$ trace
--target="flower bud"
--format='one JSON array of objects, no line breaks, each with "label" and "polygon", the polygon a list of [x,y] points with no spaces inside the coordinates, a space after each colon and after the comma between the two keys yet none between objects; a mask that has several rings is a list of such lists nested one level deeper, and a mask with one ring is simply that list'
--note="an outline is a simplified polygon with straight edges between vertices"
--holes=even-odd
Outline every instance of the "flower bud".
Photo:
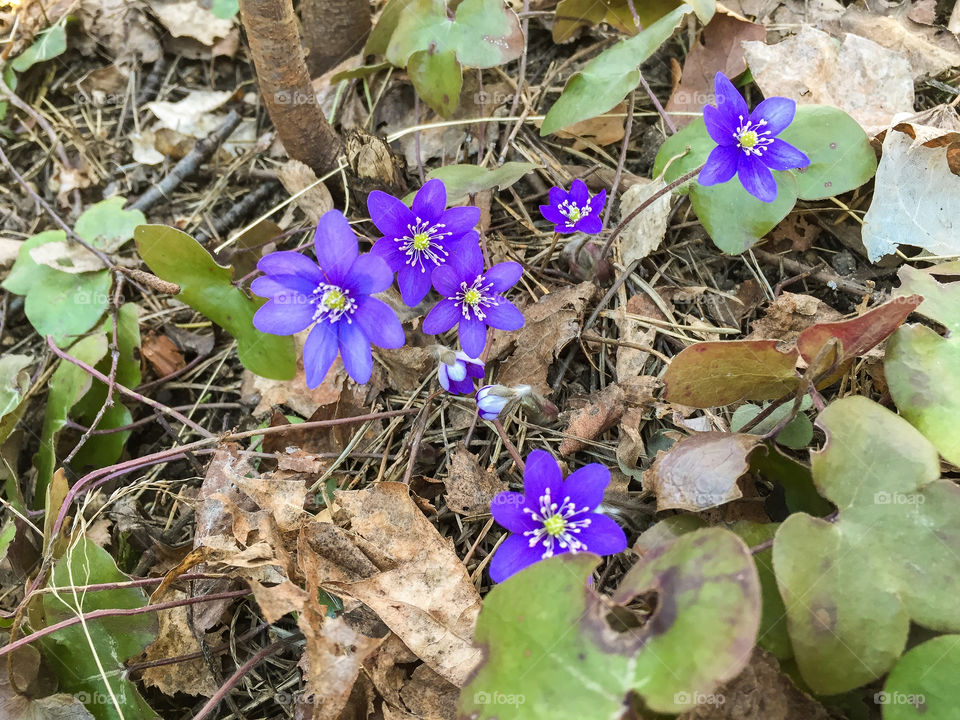
[{"label": "flower bud", "polygon": [[455,352],[448,348],[438,346],[437,353],[439,358],[438,373],[438,380],[443,389],[454,394],[472,394],[474,390],[474,379],[483,377],[485,371],[484,363],[477,359],[471,358],[461,351]]},{"label": "flower bud", "polygon": [[501,385],[489,385],[481,387],[476,396],[478,413],[481,419],[492,421],[498,419],[506,408],[515,406],[524,397],[531,393],[532,389],[526,385],[520,385],[513,387],[508,387]]}]

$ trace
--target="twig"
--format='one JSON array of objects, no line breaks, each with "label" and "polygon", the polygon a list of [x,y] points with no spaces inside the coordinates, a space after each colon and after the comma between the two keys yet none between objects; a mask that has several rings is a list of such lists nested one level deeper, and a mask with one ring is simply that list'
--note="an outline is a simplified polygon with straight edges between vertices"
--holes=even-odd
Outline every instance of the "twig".
[{"label": "twig", "polygon": [[181,288],[177,284],[160,279],[156,276],[136,268],[130,268],[123,266],[117,266],[115,269],[134,280],[148,286],[161,293],[175,295],[179,293]]},{"label": "twig", "polygon": [[218,129],[209,135],[196,143],[191,151],[179,162],[174,166],[173,170],[156,185],[152,187],[138,199],[130,205],[129,209],[144,211],[149,209],[158,202],[165,198],[188,177],[194,173],[234,131],[241,121],[239,114],[232,110]]},{"label": "twig", "polygon": [[[275,192],[278,186],[277,181],[268,181],[259,185],[252,191],[243,196],[243,198],[212,223],[212,232],[217,235],[229,230],[249,215],[251,211],[255,209]],[[205,246],[213,238],[203,231],[199,231],[196,236],[197,242]]]},{"label": "twig", "polygon": [[859,299],[870,293],[872,289],[856,281],[845,278],[826,268],[822,269],[812,268],[798,261],[754,247],[753,251],[756,257],[766,264],[775,267],[780,267],[796,275],[808,276],[828,286]]},{"label": "twig", "polygon": [[420,411],[414,420],[413,432],[408,445],[409,449],[409,456],[402,482],[407,485],[409,485],[418,456],[422,439],[425,432],[432,402],[435,395],[431,395],[425,402]]},{"label": "twig", "polygon": [[607,227],[614,203],[614,199],[619,190],[619,185],[625,164],[627,152],[631,135],[634,116],[635,90],[628,95],[627,104],[627,116],[624,128],[624,136],[622,142],[620,155],[611,187],[607,204],[604,214],[601,232]]},{"label": "twig", "polygon": [[506,449],[521,472],[525,470],[525,465],[517,449],[507,435],[499,419],[494,419],[492,422]]},{"label": "twig", "polygon": [[640,81],[658,113],[664,121],[671,134],[675,134],[677,129],[674,123],[659,101],[641,72],[640,75]]}]

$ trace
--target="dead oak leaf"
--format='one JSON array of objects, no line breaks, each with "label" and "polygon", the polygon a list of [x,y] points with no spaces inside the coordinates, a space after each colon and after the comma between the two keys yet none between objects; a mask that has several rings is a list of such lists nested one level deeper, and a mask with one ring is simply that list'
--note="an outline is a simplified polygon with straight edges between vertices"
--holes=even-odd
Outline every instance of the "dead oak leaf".
[{"label": "dead oak leaf", "polygon": [[[191,660],[145,668],[141,677],[146,684],[157,688],[166,695],[173,696],[179,691],[190,695],[210,697],[219,688],[219,684],[214,678],[204,659],[202,655]],[[188,623],[188,608],[184,606],[158,611],[158,638],[145,651],[144,661],[159,660],[199,652],[201,648]],[[186,599],[186,594],[180,591],[174,591],[165,595],[164,601]]]},{"label": "dead oak leaf", "polygon": [[506,484],[497,477],[496,473],[481,467],[477,456],[466,449],[463,444],[459,444],[452,455],[448,474],[442,479],[446,490],[446,504],[454,512],[461,515],[470,516],[488,512],[490,503],[495,494],[507,489]]},{"label": "dead oak leaf", "polygon": [[602,433],[616,425],[622,417],[625,409],[625,394],[622,388],[614,382],[599,392],[591,394],[579,408],[565,413],[566,421],[565,436],[561,442],[559,452],[561,456],[567,456],[581,450]]}]

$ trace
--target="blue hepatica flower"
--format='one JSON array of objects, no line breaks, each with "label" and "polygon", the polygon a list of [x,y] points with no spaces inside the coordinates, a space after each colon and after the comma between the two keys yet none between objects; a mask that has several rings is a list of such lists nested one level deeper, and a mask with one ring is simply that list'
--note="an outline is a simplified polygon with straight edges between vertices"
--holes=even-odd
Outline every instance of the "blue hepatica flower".
[{"label": "blue hepatica flower", "polygon": [[489,572],[493,582],[499,582],[540,560],[564,553],[590,552],[599,555],[609,555],[621,552],[627,547],[627,539],[622,529],[610,518],[593,510],[602,502],[604,491],[610,481],[609,469],[599,464],[590,464],[574,472],[564,481],[558,464],[549,453],[535,449],[526,459],[524,473],[524,493],[501,492],[491,500],[491,512],[496,521],[512,533],[497,549],[490,563]]},{"label": "blue hepatica flower", "polygon": [[446,208],[446,188],[440,179],[431,179],[421,187],[409,208],[399,199],[381,191],[371,192],[366,203],[373,223],[384,234],[374,245],[372,253],[384,259],[395,273],[403,302],[412,307],[420,303],[430,290],[433,270],[447,262],[450,256],[478,245],[479,237],[474,228],[480,218],[480,209],[473,206]]},{"label": "blue hepatica flower", "polygon": [[711,152],[698,178],[700,184],[706,186],[727,182],[736,175],[747,192],[765,202],[772,202],[777,197],[777,184],[770,170],[781,171],[808,167],[810,159],[797,148],[776,136],[789,126],[795,116],[796,103],[788,98],[774,97],[765,99],[750,113],[746,102],[727,77],[718,72],[715,77],[715,91],[717,106],[704,106],[704,119],[709,136],[718,144]]},{"label": "blue hepatica flower", "polygon": [[472,358],[462,351],[455,352],[446,348],[441,354],[438,370],[438,380],[441,386],[448,392],[455,394],[472,394],[474,390],[474,379],[483,378],[485,370],[484,363],[478,359]]},{"label": "blue hepatica flower", "polygon": [[531,394],[532,388],[528,385],[518,385],[511,388],[497,384],[483,386],[477,392],[475,398],[479,417],[484,420],[491,421],[498,419],[508,406],[513,407],[521,400]]},{"label": "blue hepatica flower", "polygon": [[481,251],[475,243],[471,248],[450,256],[445,264],[435,270],[433,277],[434,286],[443,297],[428,313],[423,322],[422,329],[424,333],[433,335],[445,332],[457,325],[460,344],[464,352],[471,357],[480,357],[486,344],[487,326],[509,331],[518,329],[524,325],[523,314],[502,295],[518,281],[522,273],[522,266],[514,262],[500,263],[484,271]]},{"label": "blue hepatica flower", "polygon": [[314,325],[305,342],[303,358],[307,384],[311,389],[320,385],[339,352],[348,375],[356,382],[362,384],[370,380],[373,365],[371,343],[386,348],[399,348],[405,343],[403,328],[393,309],[371,295],[386,290],[394,279],[387,264],[380,258],[370,254],[358,255],[358,239],[343,214],[337,210],[331,210],[322,216],[316,228],[314,243],[319,265],[299,253],[288,251],[274,252],[261,259],[256,267],[266,274],[253,280],[251,291],[270,300],[255,313],[253,323],[258,330],[277,335],[292,335]]},{"label": "blue hepatica flower", "polygon": [[585,183],[579,179],[574,179],[569,193],[556,186],[549,189],[549,204],[538,206],[544,218],[555,225],[555,232],[565,234],[576,232],[595,234],[602,230],[602,221],[600,215],[605,204],[606,190],[602,190],[596,195],[591,197]]}]

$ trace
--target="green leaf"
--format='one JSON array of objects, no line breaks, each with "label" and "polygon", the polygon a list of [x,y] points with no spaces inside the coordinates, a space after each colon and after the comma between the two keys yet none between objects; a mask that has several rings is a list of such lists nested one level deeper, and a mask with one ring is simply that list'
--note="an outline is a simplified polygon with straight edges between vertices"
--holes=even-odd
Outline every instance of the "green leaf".
[{"label": "green leaf", "polygon": [[861,186],[873,177],[877,168],[876,155],[865,132],[855,120],[839,108],[814,105],[799,105],[793,123],[779,135],[782,139],[792,144],[805,153],[811,160],[810,166],[796,172],[799,198],[805,200],[818,200],[839,195]]},{"label": "green leaf", "polygon": [[[157,620],[154,612],[135,615],[105,617],[70,626],[41,639],[45,659],[59,680],[62,691],[88,699],[87,707],[97,720],[116,720],[121,717],[145,719],[158,717],[138,691],[135,684],[126,678],[124,661],[138,655],[157,637]],[[91,541],[81,537],[54,566],[48,588],[61,590],[43,595],[43,609],[47,626],[95,610],[140,608],[147,604],[147,597],[138,587],[84,592],[64,589],[73,586],[107,583],[129,582],[130,578],[119,571],[110,555]]]},{"label": "green leaf", "polygon": [[891,671],[885,683],[883,692],[875,694],[875,700],[881,705],[883,720],[955,720],[960,702],[960,689],[956,680],[960,670],[960,635],[944,635],[927,641],[913,648],[903,655]]},{"label": "green leaf", "polygon": [[786,455],[775,447],[764,445],[751,454],[751,472],[761,475],[765,479],[782,487],[786,506],[790,513],[803,512],[819,517],[827,516],[834,508],[818,494],[814,485],[809,467]]},{"label": "green leaf", "polygon": [[[778,195],[772,203],[766,203],[749,194],[736,177],[725,183],[711,186],[700,186],[694,180],[685,186],[690,195],[691,204],[701,222],[719,249],[728,254],[739,254],[755,244],[787,215],[795,205],[798,195],[797,179],[792,171],[773,172],[778,188]],[[717,145],[707,134],[702,116],[666,140],[658,152],[653,171],[655,177],[666,170],[664,180],[668,183],[704,164],[710,152]]]},{"label": "green leaf", "polygon": [[773,556],[778,585],[786,608],[788,629],[798,666],[805,681],[818,694],[838,694],[872,681],[888,671],[904,649],[911,621],[938,632],[960,630],[960,618],[955,609],[960,588],[960,489],[951,481],[939,479],[939,461],[934,447],[904,419],[863,397],[852,396],[834,402],[821,413],[817,421],[828,437],[823,451],[812,454],[813,478],[821,494],[836,505],[839,513],[832,522],[800,513],[787,517],[776,534]]},{"label": "green leaf", "polygon": [[257,331],[252,322],[254,314],[264,300],[254,301],[232,284],[233,268],[218,265],[204,248],[188,235],[174,228],[160,225],[142,225],[136,229],[134,236],[139,253],[150,269],[162,279],[179,284],[181,288],[178,298],[230,333],[237,341],[239,358],[245,367],[261,376],[278,380],[289,380],[295,376],[296,360],[292,337],[271,335]]},{"label": "green leaf", "polygon": [[[136,355],[140,342],[137,305],[127,303],[119,308],[117,319],[119,360],[117,364],[116,383],[129,388],[135,388],[141,381],[140,365]],[[117,461],[130,434],[129,430],[101,435],[92,435],[71,462],[78,468],[88,465],[103,467],[110,465]],[[95,379],[90,389],[76,405],[73,414],[82,425],[91,426],[107,397],[107,385]],[[116,390],[113,395],[113,405],[105,410],[96,429],[109,430],[127,425],[133,421],[130,411],[121,401],[122,397]],[[111,359],[109,355],[96,364],[96,369],[106,375],[110,373]],[[107,318],[103,325],[103,333],[112,338],[113,327],[112,318]]]},{"label": "green leaf", "polygon": [[[69,411],[84,396],[91,386],[92,378],[87,372],[70,362],[61,360],[50,380],[39,449],[34,459],[34,463],[37,470],[37,488],[34,495],[35,503],[42,501],[56,465],[56,446],[57,436],[66,423]],[[103,333],[96,333],[82,339],[69,348],[68,354],[94,367],[108,352],[107,336]]]},{"label": "green leaf", "polygon": [[632,38],[623,41],[603,52],[589,62],[582,70],[571,77],[561,95],[547,113],[540,131],[542,137],[580,121],[595,117],[609,111],[624,99],[640,82],[639,66],[651,56],[673,33],[691,8],[685,4],[673,10]]},{"label": "green leaf", "polygon": [[75,227],[76,234],[95,247],[107,253],[114,253],[133,237],[135,228],[147,222],[144,214],[138,210],[123,210],[126,198],[115,196],[90,206],[78,217]]},{"label": "green leaf", "polygon": [[23,72],[38,63],[47,61],[60,55],[66,51],[67,46],[66,27],[66,16],[65,18],[38,34],[34,42],[16,58],[11,63],[11,68],[18,72]]},{"label": "green leaf", "polygon": [[745,400],[773,400],[795,390],[799,385],[795,370],[797,355],[796,349],[782,352],[774,340],[714,341],[697,343],[686,348],[674,357],[664,376],[666,387],[665,397],[670,402],[701,408],[717,407]]},{"label": "green leaf", "polygon": [[[737,675],[745,665],[756,636],[760,615],[760,587],[750,551],[739,538],[724,529],[710,528],[692,532],[651,550],[627,573],[613,597],[602,601],[586,583],[599,560],[591,554],[566,554],[538,562],[494,588],[486,598],[476,626],[475,641],[486,648],[485,660],[460,696],[459,714],[475,718],[522,717],[526,720],[556,720],[621,717],[629,695],[636,693],[650,710],[672,713],[688,710],[693,698],[713,692],[721,683]],[[627,607],[634,600],[655,591],[657,600],[651,615],[640,617]],[[504,707],[512,701],[519,707]]]},{"label": "green leaf", "polygon": [[[812,401],[808,395],[804,394],[798,414],[782,429],[776,434],[775,441],[780,444],[792,449],[801,449],[807,447],[813,439],[813,427],[808,417],[803,413],[811,407]],[[791,413],[793,405],[792,401],[779,406],[766,417],[749,430],[749,434],[764,435],[771,431]],[[737,408],[732,416],[730,430],[738,433],[747,423],[751,421],[767,407],[768,403],[764,403],[763,407],[751,403],[747,403]]]},{"label": "green leaf", "polygon": [[901,415],[929,439],[945,459],[955,465],[960,465],[960,350],[960,334],[945,339],[926,326],[908,325],[898,329],[888,342],[884,363],[884,370],[891,395]]},{"label": "green leaf", "polygon": [[897,273],[902,285],[896,292],[897,296],[917,294],[923,297],[923,302],[914,311],[945,326],[951,333],[960,333],[960,281],[942,284],[934,276],[945,264],[922,270],[904,264]]},{"label": "green leaf", "polygon": [[364,56],[369,55],[385,55],[391,39],[400,21],[408,7],[417,0],[388,0],[375,26],[372,30],[368,38],[363,51]]},{"label": "green leaf", "polygon": [[22,414],[21,404],[30,384],[30,373],[25,369],[34,361],[33,356],[14,354],[0,356],[0,447],[6,441]]},{"label": "green leaf", "polygon": [[458,106],[462,84],[462,69],[456,58],[456,53],[453,49],[437,53],[422,49],[409,57],[407,71],[417,93],[423,101],[445,118],[451,117]]},{"label": "green leaf", "polygon": [[41,336],[51,335],[58,346],[63,346],[89,330],[99,321],[109,304],[112,279],[108,270],[75,274],[63,272],[35,262],[30,255],[30,249],[52,242],[65,242],[66,236],[62,230],[42,232],[25,241],[19,250],[17,259],[7,278],[0,285],[10,292],[26,296],[24,308],[27,318]]},{"label": "green leaf", "polygon": [[217,17],[221,19],[229,19],[237,15],[239,11],[239,0],[212,0],[211,12]]},{"label": "green leaf", "polygon": [[[435,169],[427,174],[427,179],[441,179],[446,187],[448,203],[453,204],[485,190],[496,188],[504,189],[512,185],[524,176],[539,167],[533,163],[523,162],[508,162],[498,168],[492,170],[470,164],[447,165]],[[416,193],[411,193],[403,200],[409,205]]]}]

